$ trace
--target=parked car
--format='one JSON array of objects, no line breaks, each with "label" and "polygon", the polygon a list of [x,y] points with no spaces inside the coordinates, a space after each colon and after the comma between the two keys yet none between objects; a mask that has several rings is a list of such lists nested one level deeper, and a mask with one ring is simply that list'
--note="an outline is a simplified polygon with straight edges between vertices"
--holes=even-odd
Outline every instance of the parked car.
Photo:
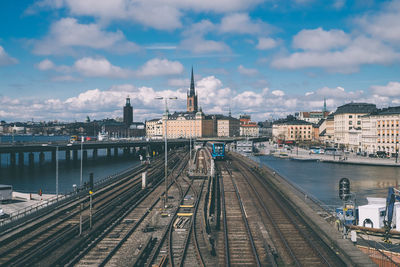
[{"label": "parked car", "polygon": [[376,153],[377,157],[382,158],[386,158],[387,157],[387,153],[384,151],[377,151]]}]

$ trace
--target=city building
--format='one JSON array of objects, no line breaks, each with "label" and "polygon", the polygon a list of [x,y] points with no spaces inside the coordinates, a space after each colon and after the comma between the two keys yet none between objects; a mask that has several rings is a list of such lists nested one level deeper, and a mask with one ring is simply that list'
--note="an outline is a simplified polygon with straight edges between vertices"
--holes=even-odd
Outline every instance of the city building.
[{"label": "city building", "polygon": [[361,151],[365,153],[366,154],[372,154],[376,153],[377,149],[377,136],[376,119],[372,119],[370,115],[366,115],[361,117],[361,126],[362,124],[361,131]]},{"label": "city building", "polygon": [[251,119],[250,115],[245,115],[247,114],[243,115],[240,115],[239,119],[240,123],[240,136],[257,137],[259,136],[259,127],[256,122],[252,122]]},{"label": "city building", "polygon": [[326,104],[326,99],[324,99],[324,103],[323,110],[321,111],[303,111],[295,114],[296,119],[301,120],[303,120],[314,124],[318,124],[321,120],[327,118],[330,113],[331,112],[327,111]]},{"label": "city building", "polygon": [[307,141],[312,141],[314,137],[314,133],[313,124],[305,121],[297,120],[291,120],[287,121],[281,120],[283,121],[278,121],[273,123],[272,133],[274,141],[281,142],[289,142],[294,143],[292,142]]},{"label": "city building", "polygon": [[150,138],[151,139],[161,139],[163,136],[163,124],[162,119],[151,119],[153,120],[146,121],[146,137]]},{"label": "city building", "polygon": [[215,115],[217,122],[217,136],[220,137],[232,137],[239,136],[240,132],[240,124],[239,120],[230,116],[216,115]]},{"label": "city building", "polygon": [[303,120],[311,123],[318,124],[320,120],[324,119],[325,118],[329,115],[329,112],[327,111],[309,111],[311,112],[301,111],[303,112],[299,112],[296,117],[299,120]]},{"label": "city building", "polygon": [[399,130],[400,110],[400,106],[395,107],[391,107],[380,109],[362,118],[363,120],[362,130],[363,132],[363,144],[362,148],[364,152],[371,153],[375,153],[378,151],[386,152],[388,155],[395,154],[399,149]]},{"label": "city building", "polygon": [[[360,103],[352,103],[354,102],[339,106],[334,114],[334,141],[339,147],[348,149],[349,150],[358,151],[361,145],[359,141],[357,145],[354,140],[360,140],[363,138],[359,137],[355,138],[354,135],[361,135],[362,120],[362,116],[363,116],[376,111],[376,104]],[[350,145],[350,131],[352,136],[352,142]]]},{"label": "city building", "polygon": [[319,126],[319,135],[318,139],[323,143],[324,143],[328,145],[333,145],[334,143],[334,117],[331,113],[328,117],[320,121]]},{"label": "city building", "polygon": [[192,67],[191,78],[191,82],[190,87],[187,94],[187,112],[175,112],[170,115],[168,110],[163,114],[162,119],[162,126],[163,136],[167,135],[167,138],[186,138],[209,137],[214,136],[214,132],[215,118],[209,115],[205,115],[200,108],[198,108],[197,94],[195,90],[193,70]]},{"label": "city building", "polygon": [[258,123],[259,129],[259,136],[262,136],[272,138],[272,122],[268,121],[263,121],[265,122],[260,122]]},{"label": "city building", "polygon": [[[197,112],[176,112],[172,114],[164,113],[162,118],[163,124],[163,137],[166,133],[168,139],[183,138],[188,138],[209,137],[213,136],[214,132],[214,121],[212,116],[206,116],[201,109]],[[167,123],[167,128],[165,128],[165,123]],[[167,129],[167,131],[164,130]]]},{"label": "city building", "polygon": [[128,126],[132,124],[133,120],[133,109],[130,103],[130,97],[126,98],[126,104],[123,109],[123,123]]},{"label": "city building", "polygon": [[253,151],[253,141],[249,140],[238,140],[236,146],[236,151],[240,153],[252,153]]}]

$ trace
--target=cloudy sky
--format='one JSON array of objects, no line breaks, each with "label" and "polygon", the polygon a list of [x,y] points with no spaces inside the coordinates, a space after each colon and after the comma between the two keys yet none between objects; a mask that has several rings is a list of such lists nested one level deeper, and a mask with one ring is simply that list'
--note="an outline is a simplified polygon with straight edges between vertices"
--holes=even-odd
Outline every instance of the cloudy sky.
[{"label": "cloudy sky", "polygon": [[88,115],[93,119],[121,117],[125,97],[130,96],[133,105],[135,121],[159,117],[163,109],[163,103],[153,99],[158,96],[178,96],[178,100],[170,103],[170,110],[184,110],[186,106],[186,92],[190,83],[190,70],[193,65],[200,107],[207,113],[227,113],[230,108],[234,115],[251,114],[254,121],[276,118],[298,111],[321,110],[326,97],[328,109],[335,110],[337,106],[352,101],[375,102],[379,107],[400,105],[400,1],[347,0],[161,0],[5,0],[1,3],[0,30],[0,120],[12,121],[45,120],[80,121]]}]

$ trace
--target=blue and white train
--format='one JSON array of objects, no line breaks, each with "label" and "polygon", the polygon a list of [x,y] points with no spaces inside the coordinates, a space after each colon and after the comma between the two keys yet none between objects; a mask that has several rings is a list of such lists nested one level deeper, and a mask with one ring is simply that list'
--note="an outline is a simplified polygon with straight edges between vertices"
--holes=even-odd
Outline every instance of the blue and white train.
[{"label": "blue and white train", "polygon": [[224,159],[225,155],[225,143],[221,142],[210,141],[212,142],[207,142],[207,144],[206,145],[210,152],[213,159]]}]

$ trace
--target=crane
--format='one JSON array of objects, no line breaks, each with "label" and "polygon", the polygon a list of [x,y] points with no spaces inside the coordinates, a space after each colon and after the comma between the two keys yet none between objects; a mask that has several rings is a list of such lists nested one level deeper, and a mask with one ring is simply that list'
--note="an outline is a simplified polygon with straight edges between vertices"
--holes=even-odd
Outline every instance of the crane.
[{"label": "crane", "polygon": [[385,232],[383,241],[389,243],[390,243],[389,238],[390,234],[389,233],[392,228],[392,223],[394,208],[394,204],[396,200],[400,201],[400,190],[397,189],[392,187],[389,187],[388,192],[386,203],[385,217],[384,220],[384,228]]}]

